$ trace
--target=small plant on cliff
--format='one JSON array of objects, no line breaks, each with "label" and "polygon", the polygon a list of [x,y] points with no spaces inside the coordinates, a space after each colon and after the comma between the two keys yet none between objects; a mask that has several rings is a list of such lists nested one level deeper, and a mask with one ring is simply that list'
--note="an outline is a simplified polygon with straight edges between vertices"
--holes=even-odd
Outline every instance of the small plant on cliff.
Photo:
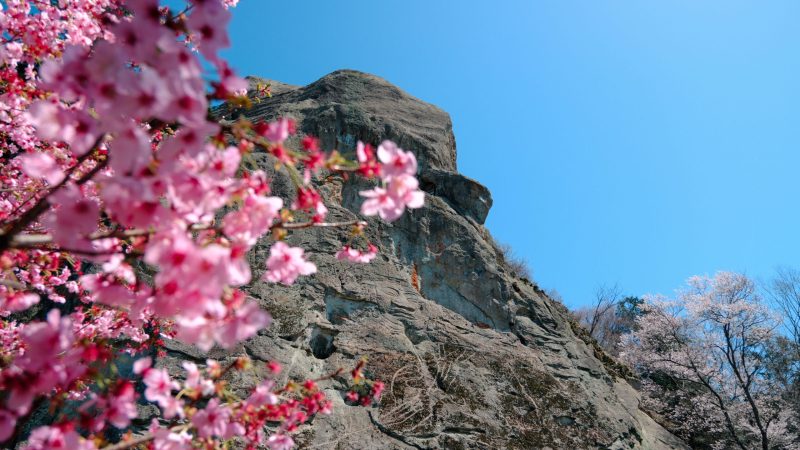
[{"label": "small plant on cliff", "polygon": [[510,244],[500,243],[497,246],[502,259],[508,266],[515,276],[525,278],[532,281],[532,271],[527,261],[523,258],[517,255]]},{"label": "small plant on cliff", "polygon": [[[296,132],[293,121],[218,123],[209,118],[209,103],[221,100],[248,107],[247,82],[235,74],[217,52],[229,44],[226,28],[237,0],[193,0],[180,12],[160,5],[158,0],[11,0],[0,3],[0,149],[1,155],[0,230],[0,443],[10,447],[27,438],[26,449],[121,449],[144,445],[156,449],[218,448],[231,438],[243,440],[250,449],[261,444],[277,450],[294,446],[290,433],[315,415],[330,412],[331,405],[316,383],[341,374],[278,386],[274,379],[281,365],[269,363],[270,376],[243,399],[227,390],[223,378],[228,371],[251,369],[251,362],[242,358],[225,367],[209,359],[204,370],[185,362],[183,383],[175,382],[164,368],[154,368],[148,355],[161,353],[164,339],[179,339],[208,351],[212,346],[231,347],[269,325],[272,319],[239,289],[253,278],[245,256],[259,238],[270,235],[273,241],[262,280],[286,285],[317,270],[302,250],[282,242],[289,233],[324,227],[345,227],[353,232],[336,257],[351,263],[368,263],[379,250],[363,237],[364,221],[326,222],[326,208],[310,180],[319,174],[359,175],[376,181],[377,186],[363,192],[362,214],[394,221],[408,208],[422,207],[414,155],[387,141],[376,149],[359,143],[355,162],[334,151],[323,151],[314,137],[304,136],[301,148],[291,149],[285,141]],[[266,152],[295,184],[296,194],[290,205],[270,194],[270,183],[263,170],[247,171],[239,164],[252,152]],[[137,418],[137,382],[144,386],[143,399],[160,407],[162,422],[154,421],[146,435],[116,437]],[[383,384],[364,379],[361,362],[352,372],[353,384],[346,400],[368,406],[380,396]],[[34,410],[48,409],[53,423],[28,431]],[[116,363],[133,358],[133,373],[122,377]],[[201,57],[215,70],[210,82]]]}]

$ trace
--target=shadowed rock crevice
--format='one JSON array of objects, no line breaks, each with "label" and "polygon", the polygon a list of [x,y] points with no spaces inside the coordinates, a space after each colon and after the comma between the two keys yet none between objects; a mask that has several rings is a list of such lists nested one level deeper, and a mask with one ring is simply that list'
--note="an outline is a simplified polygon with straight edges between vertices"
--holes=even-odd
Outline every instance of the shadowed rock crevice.
[{"label": "shadowed rock crevice", "polygon": [[325,304],[327,320],[333,324],[339,325],[348,320],[352,320],[371,310],[378,308],[377,305],[366,300],[356,298],[352,297],[348,298],[342,293],[335,292],[329,289],[325,294]]},{"label": "shadowed rock crevice", "polygon": [[334,344],[335,333],[330,330],[322,329],[318,327],[314,327],[311,333],[309,344],[313,356],[318,359],[326,359],[329,357],[335,352],[336,348]]}]

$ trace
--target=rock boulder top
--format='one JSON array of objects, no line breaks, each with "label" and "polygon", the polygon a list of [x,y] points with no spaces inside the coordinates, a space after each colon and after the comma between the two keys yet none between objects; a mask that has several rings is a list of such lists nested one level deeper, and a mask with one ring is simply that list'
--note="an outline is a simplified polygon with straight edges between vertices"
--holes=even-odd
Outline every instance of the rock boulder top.
[{"label": "rock boulder top", "polygon": [[[318,136],[325,148],[353,149],[358,140],[375,144],[384,139],[391,139],[403,148],[414,151],[417,155],[423,171],[429,168],[455,172],[457,168],[455,140],[449,115],[438,107],[415,98],[380,77],[352,70],[338,70],[306,86],[297,86],[255,77],[247,77],[253,86],[257,83],[270,83],[273,96],[261,100],[244,114],[249,118],[269,119],[281,116],[296,118],[301,125],[301,132]],[[223,106],[226,114],[236,114],[236,111],[229,111]]]}]

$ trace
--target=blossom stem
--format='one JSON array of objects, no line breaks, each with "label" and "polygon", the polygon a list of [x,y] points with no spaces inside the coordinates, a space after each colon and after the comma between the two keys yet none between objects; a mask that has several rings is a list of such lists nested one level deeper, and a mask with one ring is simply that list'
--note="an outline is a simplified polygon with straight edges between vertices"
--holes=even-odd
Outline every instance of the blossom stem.
[{"label": "blossom stem", "polygon": [[[6,248],[30,249],[36,249],[80,253],[95,255],[95,253],[70,249],[52,248],[44,248],[40,247],[53,243],[53,236],[48,233],[39,233],[35,234],[18,234],[10,238]],[[366,222],[358,220],[350,220],[352,221],[330,222],[315,222],[311,221],[303,222],[279,222],[271,226],[271,229],[277,229],[282,228],[288,230],[292,230],[310,228],[323,228],[342,227],[359,225],[364,226]],[[129,229],[127,230],[113,230],[94,233],[88,236],[88,240],[98,240],[108,238],[119,238],[124,239],[132,237],[147,236],[154,232],[148,229]],[[204,224],[193,224],[190,229],[193,231],[199,231],[213,229],[214,225]]]}]

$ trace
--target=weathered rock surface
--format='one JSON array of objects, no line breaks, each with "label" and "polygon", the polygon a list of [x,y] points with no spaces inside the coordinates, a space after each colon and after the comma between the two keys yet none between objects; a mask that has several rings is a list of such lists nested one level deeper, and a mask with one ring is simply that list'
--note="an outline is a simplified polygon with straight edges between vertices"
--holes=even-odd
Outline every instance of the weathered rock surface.
[{"label": "weathered rock surface", "polygon": [[[296,118],[300,132],[319,136],[325,147],[351,153],[358,139],[375,144],[386,137],[415,152],[419,160],[421,185],[427,192],[425,207],[409,212],[393,225],[370,219],[367,236],[382,249],[374,263],[355,267],[332,257],[347,237],[344,230],[306,230],[291,235],[290,242],[308,249],[320,272],[289,287],[255,282],[247,289],[274,316],[274,326],[231,351],[211,351],[211,356],[223,360],[246,354],[258,361],[276,360],[285,364],[288,377],[313,378],[339,367],[351,367],[362,356],[369,357],[368,373],[388,384],[380,408],[347,407],[343,402],[344,384],[334,379],[323,386],[336,405],[334,414],[319,418],[296,438],[303,448],[340,449],[660,449],[686,447],[639,409],[637,392],[617,374],[612,363],[600,361],[595,350],[576,335],[563,306],[551,300],[531,281],[514,277],[483,224],[492,202],[488,189],[456,172],[456,150],[450,117],[440,109],[412,97],[378,77],[352,71],[337,71],[306,87],[273,84],[274,97],[262,100],[247,111],[230,111],[225,105],[216,112],[224,118],[242,114],[252,119]],[[321,185],[333,221],[357,218],[360,182],[331,178]],[[255,154],[245,163],[271,171],[277,195],[291,196],[291,186],[265,154]],[[172,342],[168,356],[158,364],[176,368],[182,358],[202,363],[206,356],[195,349]],[[271,241],[264,239],[249,256],[257,280],[263,268]],[[261,368],[230,380],[233,387],[243,391],[254,386],[262,372]]]}]

